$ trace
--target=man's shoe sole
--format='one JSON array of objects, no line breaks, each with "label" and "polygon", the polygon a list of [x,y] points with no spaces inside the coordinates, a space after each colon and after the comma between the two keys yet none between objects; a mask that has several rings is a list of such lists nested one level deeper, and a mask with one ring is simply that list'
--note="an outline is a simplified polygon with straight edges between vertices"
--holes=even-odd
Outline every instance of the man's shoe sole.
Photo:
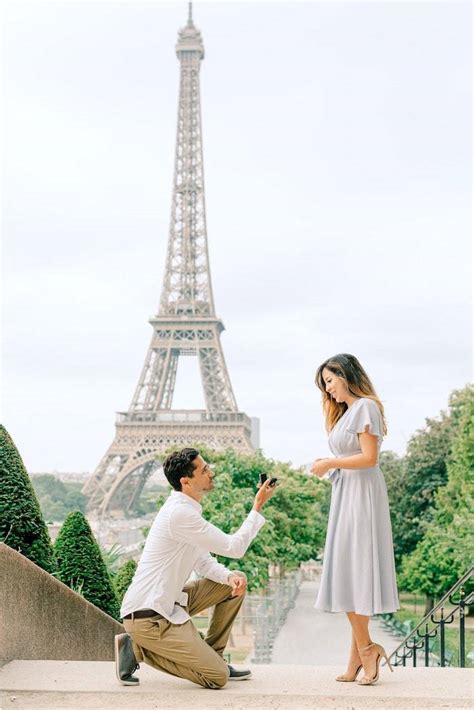
[{"label": "man's shoe sole", "polygon": [[230,676],[228,680],[231,681],[244,681],[252,678],[252,673],[250,673],[245,675],[239,676]]},{"label": "man's shoe sole", "polygon": [[129,636],[125,633],[115,635],[114,642],[114,650],[115,662],[116,676],[119,683],[125,686],[139,686],[139,680],[135,681],[129,681],[121,679],[120,675],[119,664],[119,655],[123,637]]}]

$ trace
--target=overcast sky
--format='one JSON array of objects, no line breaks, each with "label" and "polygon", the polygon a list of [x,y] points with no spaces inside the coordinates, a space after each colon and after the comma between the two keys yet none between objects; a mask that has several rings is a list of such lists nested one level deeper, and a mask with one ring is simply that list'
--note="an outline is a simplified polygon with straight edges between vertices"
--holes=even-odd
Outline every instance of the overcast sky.
[{"label": "overcast sky", "polygon": [[[471,5],[449,2],[194,3],[195,24],[202,32],[207,57],[200,67],[209,247],[216,308],[226,327],[221,338],[239,408],[261,420],[261,445],[266,455],[300,465],[328,452],[314,372],[319,363],[336,352],[352,352],[364,363],[386,407],[389,429],[384,448],[403,453],[409,436],[446,405],[449,393],[470,380],[471,58]],[[153,331],[146,320],[157,311],[164,268],[171,199],[179,71],[174,45],[187,16],[187,3],[133,2],[24,3],[17,0],[8,5],[4,18],[3,301],[2,335],[3,422],[11,432],[30,471],[91,471],[113,439],[115,412],[128,409]],[[203,406],[196,358],[181,358],[174,407]]]}]

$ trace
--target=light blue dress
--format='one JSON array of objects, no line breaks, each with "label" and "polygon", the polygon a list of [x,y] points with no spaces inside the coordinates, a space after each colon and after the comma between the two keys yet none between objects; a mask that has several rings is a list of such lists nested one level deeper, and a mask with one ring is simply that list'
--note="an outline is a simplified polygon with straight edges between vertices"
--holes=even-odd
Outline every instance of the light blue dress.
[{"label": "light blue dress", "polygon": [[[332,483],[331,502],[323,562],[321,582],[315,606],[317,610],[329,612],[345,612],[350,611],[367,616],[394,611],[399,608],[396,580],[389,506],[384,476],[378,464],[374,467],[363,469],[335,469],[329,476]],[[366,431],[378,437],[378,453],[383,439],[383,423],[380,411],[376,403],[368,398],[360,398],[353,403],[335,425],[329,436],[329,445],[332,452],[338,458],[350,456],[361,452],[357,434]]]}]

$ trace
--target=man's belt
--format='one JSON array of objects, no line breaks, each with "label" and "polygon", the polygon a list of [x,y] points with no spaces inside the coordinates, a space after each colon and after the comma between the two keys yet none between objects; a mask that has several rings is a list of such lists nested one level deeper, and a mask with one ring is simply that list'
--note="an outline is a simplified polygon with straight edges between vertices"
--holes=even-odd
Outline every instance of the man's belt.
[{"label": "man's belt", "polygon": [[159,616],[157,617],[164,618],[155,611],[151,609],[140,609],[125,616],[122,618],[128,620],[136,618],[146,618],[154,616]]}]

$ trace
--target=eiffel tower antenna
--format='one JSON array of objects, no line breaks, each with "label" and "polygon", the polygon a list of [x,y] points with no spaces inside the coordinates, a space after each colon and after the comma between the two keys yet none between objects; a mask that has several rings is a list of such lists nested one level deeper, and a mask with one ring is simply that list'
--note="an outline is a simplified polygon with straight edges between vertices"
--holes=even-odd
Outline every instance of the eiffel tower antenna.
[{"label": "eiffel tower antenna", "polygon": [[[89,509],[103,515],[115,510],[132,514],[147,478],[158,466],[164,451],[173,445],[179,448],[198,442],[217,449],[233,448],[238,451],[249,452],[258,445],[256,427],[252,436],[252,423],[249,417],[238,409],[221,346],[220,335],[224,328],[222,321],[216,316],[209,263],[205,203],[199,74],[204,48],[200,31],[193,25],[191,1],[186,26],[179,31],[176,51],[180,66],[180,78],[175,163],[170,226],[164,277],[158,314],[150,319],[153,330],[150,346],[128,412],[118,412],[115,438],[82,490],[89,496]],[[198,356],[206,408],[202,410],[176,410],[172,408],[179,356]]]}]

